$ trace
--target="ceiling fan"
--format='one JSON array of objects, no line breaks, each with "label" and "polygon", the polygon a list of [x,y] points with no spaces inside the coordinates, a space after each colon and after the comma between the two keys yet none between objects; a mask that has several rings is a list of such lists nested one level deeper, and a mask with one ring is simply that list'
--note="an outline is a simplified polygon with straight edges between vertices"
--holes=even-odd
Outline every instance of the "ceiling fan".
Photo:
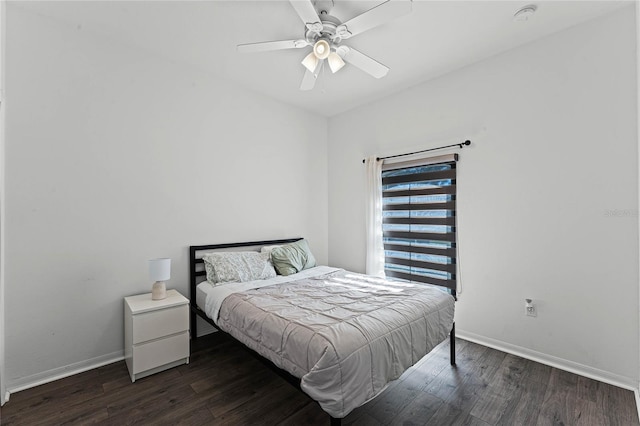
[{"label": "ceiling fan", "polygon": [[312,51],[301,61],[306,70],[299,90],[311,90],[326,60],[332,72],[335,73],[348,63],[362,70],[376,78],[382,78],[388,73],[389,68],[357,50],[342,44],[343,41],[370,29],[390,21],[411,11],[411,0],[387,0],[375,7],[343,23],[337,18],[329,14],[334,4],[333,0],[289,0],[291,4],[305,25],[304,38],[295,40],[286,40],[241,44],[237,46],[238,52],[259,52],[289,49],[301,49],[313,45]]}]

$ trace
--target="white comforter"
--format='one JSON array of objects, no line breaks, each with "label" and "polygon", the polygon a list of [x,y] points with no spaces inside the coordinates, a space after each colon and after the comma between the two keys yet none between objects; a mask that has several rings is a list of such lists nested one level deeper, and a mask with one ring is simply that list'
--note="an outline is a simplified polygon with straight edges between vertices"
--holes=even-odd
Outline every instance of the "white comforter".
[{"label": "white comforter", "polygon": [[220,328],[301,380],[301,388],[316,401],[333,417],[341,418],[382,391],[388,382],[397,378],[447,337],[453,323],[454,309],[453,297],[437,289],[417,284],[393,282],[327,267],[317,267],[292,276],[252,282],[218,285],[207,295],[206,310]]}]

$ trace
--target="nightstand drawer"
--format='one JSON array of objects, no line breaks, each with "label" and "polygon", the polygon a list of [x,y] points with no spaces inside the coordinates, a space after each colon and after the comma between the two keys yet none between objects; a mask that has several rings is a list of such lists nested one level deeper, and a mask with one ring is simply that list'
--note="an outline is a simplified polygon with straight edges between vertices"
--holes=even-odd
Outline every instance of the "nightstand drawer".
[{"label": "nightstand drawer", "polygon": [[189,332],[185,332],[180,334],[138,345],[133,346],[133,374],[140,373],[172,362],[180,359],[189,357]]},{"label": "nightstand drawer", "polygon": [[133,316],[133,345],[188,330],[189,324],[188,305],[183,305],[155,311],[138,314]]}]

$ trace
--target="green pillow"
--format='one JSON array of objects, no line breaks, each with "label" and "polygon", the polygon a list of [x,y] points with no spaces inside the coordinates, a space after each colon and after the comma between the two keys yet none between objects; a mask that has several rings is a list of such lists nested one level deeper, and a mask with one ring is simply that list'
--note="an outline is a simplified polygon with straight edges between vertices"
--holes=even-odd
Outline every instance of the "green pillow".
[{"label": "green pillow", "polygon": [[290,275],[312,267],[316,266],[316,261],[309,248],[308,242],[304,239],[299,241],[271,249],[271,261],[279,275]]}]

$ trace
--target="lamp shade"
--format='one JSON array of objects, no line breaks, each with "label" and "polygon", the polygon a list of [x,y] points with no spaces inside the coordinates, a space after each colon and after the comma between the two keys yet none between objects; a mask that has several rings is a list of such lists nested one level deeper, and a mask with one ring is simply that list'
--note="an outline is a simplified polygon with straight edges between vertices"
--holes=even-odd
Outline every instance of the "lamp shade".
[{"label": "lamp shade", "polygon": [[343,66],[344,68],[345,63],[341,57],[336,53],[332,52],[328,57],[328,61],[330,69],[331,69],[332,73],[334,73],[341,69]]},{"label": "lamp shade", "polygon": [[170,279],[171,262],[171,258],[161,258],[149,260],[149,273],[151,281],[165,281]]},{"label": "lamp shade", "polygon": [[316,69],[318,65],[319,61],[315,54],[311,52],[303,59],[302,63],[310,72],[314,72]]}]

